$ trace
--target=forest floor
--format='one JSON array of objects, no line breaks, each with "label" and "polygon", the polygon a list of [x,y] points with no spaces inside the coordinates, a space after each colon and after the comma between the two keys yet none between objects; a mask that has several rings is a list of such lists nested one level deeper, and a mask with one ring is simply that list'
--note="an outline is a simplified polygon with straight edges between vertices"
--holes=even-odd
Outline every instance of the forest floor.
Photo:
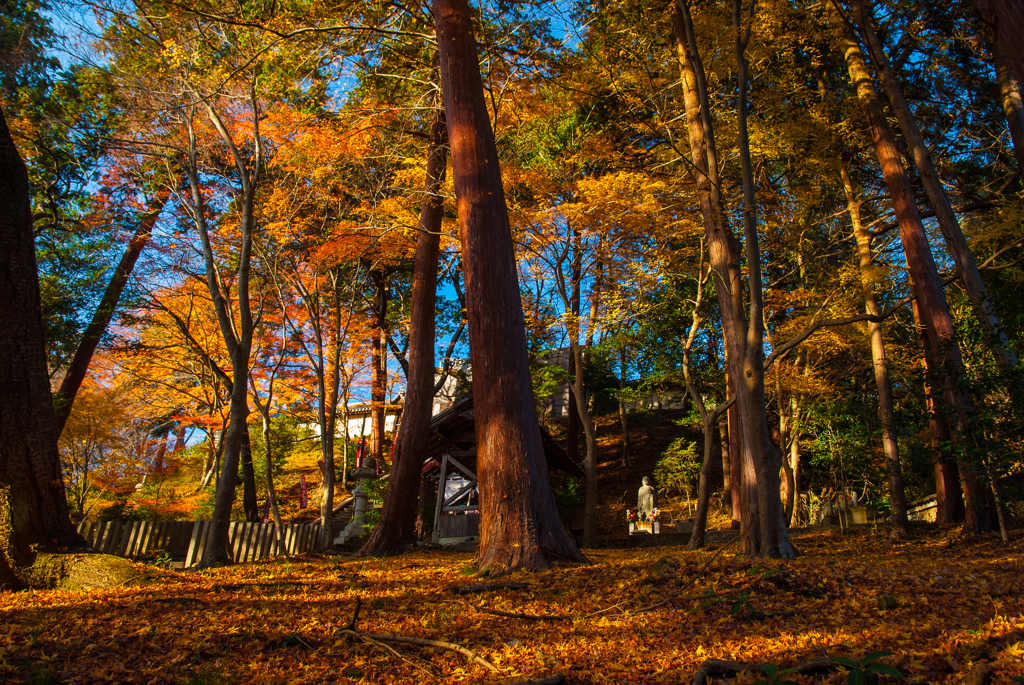
[{"label": "forest floor", "polygon": [[[738,554],[735,544],[692,553],[676,546],[639,550],[593,549],[591,565],[564,565],[542,573],[521,573],[497,579],[526,585],[459,595],[454,588],[488,581],[473,577],[472,555],[435,550],[382,559],[307,556],[277,559],[210,571],[175,573],[150,569],[150,584],[80,593],[53,591],[0,593],[0,682],[23,683],[428,683],[506,683],[563,673],[569,683],[689,683],[706,659],[772,663],[784,668],[824,656],[859,659],[883,649],[895,653],[882,661],[900,671],[910,683],[977,682],[983,666],[995,666],[994,683],[1024,675],[1024,590],[1021,539],[1005,545],[996,536],[962,537],[953,529],[921,527],[906,541],[894,542],[880,532],[810,533],[794,539],[801,553],[797,561],[756,563]],[[456,652],[368,638],[366,633],[399,635],[444,641],[467,648],[496,668],[494,672]],[[844,670],[824,674],[779,677],[785,681],[846,683]],[[730,681],[751,684],[764,675],[749,669]],[[343,632],[361,601],[356,634]],[[489,612],[567,619],[540,620]]]}]

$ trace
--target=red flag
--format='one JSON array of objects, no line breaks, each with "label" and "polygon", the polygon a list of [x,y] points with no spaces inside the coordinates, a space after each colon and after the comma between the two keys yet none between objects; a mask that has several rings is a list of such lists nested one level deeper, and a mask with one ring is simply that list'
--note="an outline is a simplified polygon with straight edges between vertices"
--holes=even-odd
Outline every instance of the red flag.
[{"label": "red flag", "polygon": [[304,474],[302,473],[300,483],[300,490],[299,505],[300,509],[306,509],[308,504],[306,479]]}]

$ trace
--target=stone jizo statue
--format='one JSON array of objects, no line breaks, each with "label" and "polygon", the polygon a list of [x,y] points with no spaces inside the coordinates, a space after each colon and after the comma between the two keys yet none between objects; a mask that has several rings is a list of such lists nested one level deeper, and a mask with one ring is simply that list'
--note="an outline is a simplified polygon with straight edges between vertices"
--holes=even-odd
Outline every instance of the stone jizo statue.
[{"label": "stone jizo statue", "polygon": [[649,477],[645,476],[642,480],[642,486],[638,491],[638,496],[637,505],[639,521],[650,521],[653,511],[656,507],[656,494],[655,489],[651,486]]}]

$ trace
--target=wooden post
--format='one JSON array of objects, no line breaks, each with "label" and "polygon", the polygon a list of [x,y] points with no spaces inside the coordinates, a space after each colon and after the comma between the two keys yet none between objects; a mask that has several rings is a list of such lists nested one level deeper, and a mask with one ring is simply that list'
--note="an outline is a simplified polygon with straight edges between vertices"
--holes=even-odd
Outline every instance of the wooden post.
[{"label": "wooden post", "polygon": [[439,543],[440,537],[440,521],[442,514],[444,504],[448,469],[448,454],[445,453],[441,462],[435,510],[432,538],[433,543]]}]

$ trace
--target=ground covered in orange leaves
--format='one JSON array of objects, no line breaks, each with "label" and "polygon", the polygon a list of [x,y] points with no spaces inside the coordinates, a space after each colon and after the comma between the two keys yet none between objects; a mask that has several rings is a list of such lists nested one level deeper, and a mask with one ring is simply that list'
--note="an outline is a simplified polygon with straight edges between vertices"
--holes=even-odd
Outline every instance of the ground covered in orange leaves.
[{"label": "ground covered in orange leaves", "polygon": [[[735,547],[692,553],[676,546],[639,550],[592,550],[592,566],[564,566],[545,573],[508,575],[493,582],[519,581],[528,587],[457,595],[453,588],[489,581],[468,575],[472,555],[430,550],[381,560],[310,557],[274,560],[199,573],[158,573],[150,585],[76,594],[55,591],[0,594],[0,681],[34,683],[456,683],[513,682],[563,673],[569,683],[688,683],[707,658],[772,663],[784,668],[821,656],[860,658],[884,649],[895,653],[885,660],[912,682],[965,682],[986,662],[996,667],[993,683],[1024,675],[1024,570],[1019,543],[1003,544],[997,537],[961,538],[949,531],[931,530],[899,544],[867,531],[852,534],[814,533],[795,539],[802,556],[794,562],[755,563],[735,553]],[[359,598],[361,602],[357,631],[446,641],[469,649],[498,669],[493,672],[455,651],[373,640],[344,632]],[[779,677],[796,682],[847,682],[842,670],[816,675]],[[752,683],[764,675],[743,671],[731,682]],[[572,618],[536,620],[487,612]]]}]

